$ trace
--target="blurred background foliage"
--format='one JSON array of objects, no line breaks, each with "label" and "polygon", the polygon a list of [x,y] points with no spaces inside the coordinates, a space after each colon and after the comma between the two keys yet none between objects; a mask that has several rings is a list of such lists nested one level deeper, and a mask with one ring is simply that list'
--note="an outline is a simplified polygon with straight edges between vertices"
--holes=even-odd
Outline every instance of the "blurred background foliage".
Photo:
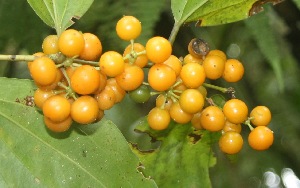
[{"label": "blurred background foliage", "polygon": [[[286,1],[274,6],[264,6],[265,11],[246,20],[219,26],[199,28],[192,23],[182,27],[174,44],[174,55],[181,56],[187,55],[187,44],[192,38],[199,37],[207,41],[211,49],[222,49],[229,58],[236,58],[241,60],[245,67],[245,76],[241,82],[234,84],[227,84],[220,80],[213,83],[224,86],[233,86],[236,90],[236,96],[246,101],[250,110],[257,105],[264,105],[269,106],[273,114],[273,118],[270,127],[275,133],[275,143],[269,150],[262,152],[253,151],[247,145],[247,137],[249,130],[244,126],[243,131],[245,142],[243,150],[236,156],[228,157],[218,151],[218,147],[214,146],[218,162],[216,166],[211,169],[211,176],[213,187],[290,187],[289,185],[300,187],[300,160],[300,96],[300,71],[299,67],[300,57],[300,0]],[[100,38],[105,51],[112,50],[122,52],[128,43],[124,42],[117,38],[115,31],[115,24],[122,15],[134,15],[141,20],[143,27],[143,34],[136,40],[144,45],[148,38],[154,35],[159,35],[168,38],[174,22],[170,6],[170,0],[134,0],[130,1],[122,0],[117,1],[109,0],[95,0],[90,10],[72,27],[80,30],[97,34]],[[0,54],[32,54],[41,50],[41,44],[44,37],[55,32],[54,29],[48,28],[35,14],[25,0],[0,0]],[[132,131],[140,118],[144,116],[153,105],[154,99],[142,105],[134,103],[127,97],[126,100],[106,113],[106,117],[113,120],[130,142],[137,142],[143,150],[158,146],[157,143],[150,143],[150,138]],[[25,62],[2,62],[0,64],[0,76],[15,78],[30,78]]]}]

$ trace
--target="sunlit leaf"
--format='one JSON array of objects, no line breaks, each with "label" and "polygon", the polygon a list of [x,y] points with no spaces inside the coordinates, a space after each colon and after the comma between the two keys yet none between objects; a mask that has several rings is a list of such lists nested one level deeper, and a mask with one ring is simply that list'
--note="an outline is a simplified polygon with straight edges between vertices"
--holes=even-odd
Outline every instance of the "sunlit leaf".
[{"label": "sunlit leaf", "polygon": [[276,4],[283,0],[269,0],[265,1],[255,0],[233,0],[229,1],[219,0],[211,0],[205,1],[189,0],[185,1],[173,0],[172,3],[172,8],[173,14],[175,21],[180,22],[190,22],[197,21],[197,25],[202,26],[209,26],[222,24],[234,22],[245,19],[249,17],[262,11],[263,9],[263,5],[267,3],[271,3]]},{"label": "sunlit leaf", "polygon": [[216,161],[211,148],[211,144],[215,142],[219,137],[219,133],[211,133],[207,131],[194,131],[190,124],[181,125],[172,123],[168,129],[162,132],[151,130],[148,125],[146,119],[142,119],[136,130],[147,133],[155,140],[160,140],[161,144],[158,149],[149,151],[139,151],[137,146],[133,145],[133,149],[137,154],[141,160],[143,166],[141,168],[146,176],[151,176],[156,182],[159,187],[211,187],[211,184],[209,176],[209,168],[215,165]]},{"label": "sunlit leaf", "polygon": [[184,1],[180,0],[172,0],[171,3],[171,7],[175,22],[184,22],[198,9],[205,3],[209,0],[188,0]]},{"label": "sunlit leaf", "polygon": [[154,181],[144,177],[138,170],[139,160],[132,152],[123,136],[116,126],[110,121],[105,119],[97,123],[85,126],[79,125],[73,125],[71,130],[66,133],[60,134],[55,134],[48,131],[43,123],[43,115],[34,107],[26,106],[26,101],[27,97],[32,95],[33,91],[33,82],[28,80],[23,80],[0,78],[0,154],[0,184],[4,184],[7,187],[156,187]]},{"label": "sunlit leaf", "polygon": [[36,13],[45,23],[51,27],[55,28],[58,34],[59,34],[64,30],[69,27],[74,23],[74,18],[76,19],[80,19],[82,15],[86,12],[93,2],[93,0],[27,0]]},{"label": "sunlit leaf", "polygon": [[228,23],[241,20],[246,18],[249,17],[249,13],[253,5],[258,0],[233,0],[229,1],[219,0],[210,0],[210,1],[200,8],[189,17],[186,21],[187,22],[195,21],[199,21],[198,25],[205,26],[212,25],[216,25]]}]

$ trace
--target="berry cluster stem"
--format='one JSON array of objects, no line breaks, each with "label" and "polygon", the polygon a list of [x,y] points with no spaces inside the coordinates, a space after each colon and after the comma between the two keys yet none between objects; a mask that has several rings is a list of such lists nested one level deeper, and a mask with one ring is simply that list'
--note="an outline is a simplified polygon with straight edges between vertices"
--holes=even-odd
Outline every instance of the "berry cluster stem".
[{"label": "berry cluster stem", "polygon": [[95,67],[99,67],[99,63],[94,61],[89,61],[78,59],[73,59],[73,62],[76,63],[84,65],[90,65]]},{"label": "berry cluster stem", "polygon": [[75,93],[70,86],[71,84],[70,79],[67,74],[65,69],[61,69],[62,72],[68,84],[68,86],[63,85],[62,83],[59,83],[59,86],[64,88],[66,91],[67,95],[71,97],[75,100],[77,99],[77,97]]},{"label": "berry cluster stem", "polygon": [[219,91],[223,93],[225,93],[229,92],[228,88],[226,88],[214,85],[206,83],[203,83],[203,86],[209,88]]},{"label": "berry cluster stem", "polygon": [[33,61],[36,57],[32,55],[0,55],[0,60],[13,61]]},{"label": "berry cluster stem", "polygon": [[[0,53],[0,62],[1,60],[4,61],[34,61],[37,57],[33,55],[1,55]],[[99,66],[98,62],[93,61],[89,61],[78,59],[72,59],[73,62],[76,63],[80,64],[91,65],[95,67],[99,67]],[[53,54],[48,56],[55,61],[57,61],[59,57],[60,59],[58,60],[65,60],[63,57],[63,59],[55,54]],[[59,67],[64,66],[64,64],[59,64],[58,68]]]}]

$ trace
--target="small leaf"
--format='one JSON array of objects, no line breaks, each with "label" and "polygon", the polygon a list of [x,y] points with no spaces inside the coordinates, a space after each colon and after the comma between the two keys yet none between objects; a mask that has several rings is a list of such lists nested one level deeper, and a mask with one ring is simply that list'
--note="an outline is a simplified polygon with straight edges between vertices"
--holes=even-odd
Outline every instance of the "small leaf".
[{"label": "small leaf", "polygon": [[215,165],[216,159],[211,148],[211,144],[216,142],[220,136],[220,133],[211,133],[207,131],[195,131],[190,124],[178,124],[172,123],[169,128],[162,133],[159,131],[154,131],[149,128],[146,118],[143,119],[137,127],[138,130],[149,133],[153,137],[161,141],[160,147],[155,150],[147,151],[141,151],[135,146],[133,146],[133,150],[139,157],[144,167],[143,172],[146,176],[151,176],[156,182],[159,187],[211,187],[211,184],[209,176],[209,168]]},{"label": "small leaf", "polygon": [[74,23],[73,18],[80,19],[82,15],[86,12],[93,2],[93,0],[27,0],[30,5],[34,10],[39,17],[48,25],[56,29],[58,35],[67,28],[71,26]]},{"label": "small leaf", "polygon": [[33,107],[25,106],[23,102],[24,97],[32,95],[34,87],[33,82],[29,80],[23,80],[0,78],[0,163],[0,184],[10,187],[118,187],[156,187],[154,181],[144,177],[137,169],[140,160],[133,154],[124,137],[116,126],[110,121],[105,119],[98,123],[85,126],[79,125],[73,125],[70,131],[60,134],[55,134],[47,130],[43,122],[43,116]]},{"label": "small leaf", "polygon": [[210,97],[211,100],[212,98],[213,103],[219,107],[219,108],[223,108],[224,104],[225,104],[226,100],[224,96],[219,94],[215,94]]}]

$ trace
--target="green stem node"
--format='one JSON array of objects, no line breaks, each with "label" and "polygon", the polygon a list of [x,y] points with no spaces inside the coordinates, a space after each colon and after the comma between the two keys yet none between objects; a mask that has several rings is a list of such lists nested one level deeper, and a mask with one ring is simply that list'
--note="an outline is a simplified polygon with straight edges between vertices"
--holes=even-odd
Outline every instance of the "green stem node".
[{"label": "green stem node", "polygon": [[153,91],[149,93],[151,94],[149,95],[153,96],[161,94],[163,92],[155,92]]},{"label": "green stem node", "polygon": [[178,96],[178,95],[173,92],[175,91],[169,90],[168,92],[168,96],[172,98],[172,101],[174,97],[176,100],[179,100],[180,96]]},{"label": "green stem node", "polygon": [[183,82],[180,78],[176,83],[175,81],[175,84],[170,88],[173,88],[179,85]]},{"label": "green stem node", "polygon": [[251,131],[255,128],[251,125],[251,119],[253,119],[253,117],[250,117],[243,123],[248,126]]}]

